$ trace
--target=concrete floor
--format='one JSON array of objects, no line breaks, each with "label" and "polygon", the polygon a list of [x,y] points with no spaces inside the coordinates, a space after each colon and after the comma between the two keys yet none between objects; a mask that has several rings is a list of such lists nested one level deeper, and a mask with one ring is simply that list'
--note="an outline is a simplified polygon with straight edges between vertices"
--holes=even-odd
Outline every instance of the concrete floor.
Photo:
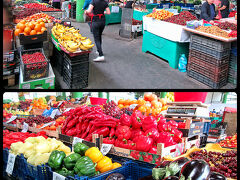
[{"label": "concrete floor", "polygon": [[[103,35],[103,50],[106,60],[103,62],[93,62],[93,60],[96,56],[96,46],[90,55],[89,83],[87,89],[212,89],[192,78],[188,77],[186,73],[182,73],[177,70],[170,67],[167,62],[152,54],[148,53],[143,53],[141,49],[142,47],[142,35],[132,41],[120,38],[119,34],[120,24],[111,24],[106,26]],[[93,36],[90,32],[89,27],[87,23],[80,23],[72,22],[72,25],[80,29],[80,33],[84,36],[89,37],[93,42]],[[56,89],[67,89],[67,87],[55,69],[54,71],[56,78]],[[228,83],[223,89],[235,89],[233,85]],[[18,86],[10,88],[18,88]]]}]

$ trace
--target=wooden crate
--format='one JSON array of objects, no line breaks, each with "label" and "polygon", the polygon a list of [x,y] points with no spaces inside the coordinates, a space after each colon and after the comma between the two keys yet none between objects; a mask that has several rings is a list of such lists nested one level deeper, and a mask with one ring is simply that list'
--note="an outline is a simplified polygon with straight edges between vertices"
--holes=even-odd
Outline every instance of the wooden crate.
[{"label": "wooden crate", "polygon": [[18,132],[18,129],[17,124],[8,124],[4,122],[3,123],[4,128],[5,127],[9,130],[13,131]]},{"label": "wooden crate", "polygon": [[33,109],[32,112],[33,115],[42,115],[45,110],[46,109]]},{"label": "wooden crate", "polygon": [[228,124],[226,131],[226,134],[229,136],[233,136],[237,131],[237,113],[226,112],[224,118],[224,122],[227,122]]},{"label": "wooden crate", "polygon": [[198,135],[194,136],[189,138],[190,137],[184,137],[182,141],[184,144],[184,152],[188,150],[189,149],[194,146],[199,147],[200,145],[200,135]]},{"label": "wooden crate", "polygon": [[14,86],[16,81],[15,80],[15,74],[11,75],[3,76],[3,80],[9,81],[8,82],[8,87]]}]

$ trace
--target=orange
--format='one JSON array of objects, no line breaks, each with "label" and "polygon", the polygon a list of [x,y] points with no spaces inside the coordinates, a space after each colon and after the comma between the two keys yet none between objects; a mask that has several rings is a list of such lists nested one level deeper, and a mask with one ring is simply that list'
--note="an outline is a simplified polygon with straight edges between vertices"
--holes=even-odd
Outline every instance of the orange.
[{"label": "orange", "polygon": [[28,27],[32,28],[31,29],[32,31],[35,27],[35,24],[33,22],[29,22],[28,25]]},{"label": "orange", "polygon": [[121,110],[124,106],[123,104],[119,104],[118,106]]},{"label": "orange", "polygon": [[26,20],[21,20],[20,23],[25,24],[26,24]]},{"label": "orange", "polygon": [[17,36],[21,33],[23,32],[19,29],[17,29],[14,31],[14,35]]},{"label": "orange", "polygon": [[125,102],[125,100],[121,99],[118,101],[118,106],[120,104],[124,104]]},{"label": "orange", "polygon": [[36,24],[34,28],[34,29],[36,32],[40,32],[42,27],[41,26],[40,24]]},{"label": "orange", "polygon": [[146,108],[143,106],[141,106],[137,109],[143,113],[144,112],[146,112]]},{"label": "orange", "polygon": [[137,104],[138,101],[137,100],[133,100],[132,99],[131,104]]},{"label": "orange", "polygon": [[31,28],[30,27],[26,27],[24,30],[25,33],[29,35],[31,31]]},{"label": "orange", "polygon": [[37,32],[34,30],[33,29],[30,33],[30,35],[36,35]]},{"label": "orange", "polygon": [[18,29],[21,29],[19,30],[24,31],[25,27],[26,27],[25,24],[19,23]]},{"label": "orange", "polygon": [[42,33],[47,30],[45,27],[42,27],[41,30]]},{"label": "orange", "polygon": [[146,101],[141,98],[139,98],[137,102],[137,104],[142,105],[146,104]]},{"label": "orange", "polygon": [[44,22],[40,22],[41,27],[45,27],[45,23]]}]

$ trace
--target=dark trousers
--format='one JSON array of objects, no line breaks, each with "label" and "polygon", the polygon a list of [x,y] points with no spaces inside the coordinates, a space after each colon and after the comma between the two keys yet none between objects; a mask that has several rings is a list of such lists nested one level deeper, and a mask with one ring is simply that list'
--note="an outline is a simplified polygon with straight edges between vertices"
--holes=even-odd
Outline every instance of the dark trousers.
[{"label": "dark trousers", "polygon": [[103,20],[93,21],[92,24],[92,30],[94,38],[95,43],[97,48],[97,50],[99,54],[99,56],[103,56],[102,48],[101,44],[102,46],[102,33],[105,27],[105,19],[101,19]]},{"label": "dark trousers", "polygon": [[60,4],[60,2],[52,2],[52,5],[54,8],[61,9]]}]

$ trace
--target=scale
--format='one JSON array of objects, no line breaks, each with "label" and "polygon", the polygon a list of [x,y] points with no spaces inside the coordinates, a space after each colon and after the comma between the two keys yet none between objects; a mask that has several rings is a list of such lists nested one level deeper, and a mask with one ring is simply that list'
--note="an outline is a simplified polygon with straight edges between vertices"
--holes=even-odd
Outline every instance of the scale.
[{"label": "scale", "polygon": [[166,113],[165,117],[191,117],[196,119],[197,118],[209,118],[209,115],[208,106],[210,106],[201,102],[173,102],[171,103],[167,103],[168,107],[169,106],[167,110],[167,115]]}]

